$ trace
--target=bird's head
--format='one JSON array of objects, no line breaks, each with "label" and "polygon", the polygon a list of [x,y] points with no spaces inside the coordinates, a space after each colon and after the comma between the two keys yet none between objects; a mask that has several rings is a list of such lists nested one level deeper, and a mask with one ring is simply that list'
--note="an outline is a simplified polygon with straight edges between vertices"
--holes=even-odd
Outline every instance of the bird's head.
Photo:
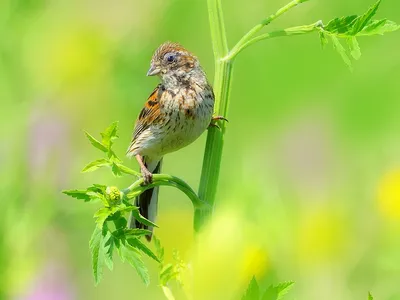
[{"label": "bird's head", "polygon": [[179,44],[170,42],[166,42],[159,46],[153,55],[150,68],[147,74],[149,76],[159,75],[164,80],[170,77],[180,78],[184,80],[191,72],[199,67],[199,63],[197,58],[191,53]]}]

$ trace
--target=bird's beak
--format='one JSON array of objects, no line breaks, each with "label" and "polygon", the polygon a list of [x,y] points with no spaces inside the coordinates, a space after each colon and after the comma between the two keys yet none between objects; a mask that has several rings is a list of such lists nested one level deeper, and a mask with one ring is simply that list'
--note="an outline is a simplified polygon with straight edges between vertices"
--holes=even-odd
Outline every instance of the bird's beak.
[{"label": "bird's beak", "polygon": [[162,71],[161,70],[159,67],[152,64],[150,68],[147,73],[147,76],[153,76],[158,74]]}]

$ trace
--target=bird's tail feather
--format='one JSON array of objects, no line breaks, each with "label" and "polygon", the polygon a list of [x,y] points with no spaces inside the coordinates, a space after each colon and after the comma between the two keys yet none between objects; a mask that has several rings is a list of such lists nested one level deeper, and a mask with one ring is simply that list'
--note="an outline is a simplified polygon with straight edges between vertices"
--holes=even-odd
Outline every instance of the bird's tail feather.
[{"label": "bird's tail feather", "polygon": [[[140,214],[147,219],[153,222],[155,222],[156,217],[157,213],[158,199],[158,195],[159,187],[155,187],[145,191],[137,197],[135,199],[135,206],[138,206]],[[154,174],[159,174],[161,171],[162,159],[160,160],[148,162],[147,163],[146,158],[144,158],[145,165],[150,172]],[[140,228],[147,229],[153,232],[153,227],[144,225],[133,218],[132,214],[129,222],[130,228]],[[150,235],[146,235],[146,239],[151,242],[152,234],[148,234]]]}]

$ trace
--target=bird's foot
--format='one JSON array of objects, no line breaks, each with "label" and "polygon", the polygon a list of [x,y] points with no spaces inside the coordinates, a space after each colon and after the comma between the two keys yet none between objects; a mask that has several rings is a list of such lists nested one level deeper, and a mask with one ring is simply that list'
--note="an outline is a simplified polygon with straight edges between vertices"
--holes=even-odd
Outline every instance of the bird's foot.
[{"label": "bird's foot", "polygon": [[208,128],[212,127],[216,127],[217,129],[221,130],[220,126],[216,123],[219,121],[223,121],[228,122],[228,121],[225,117],[221,116],[213,116],[210,123]]},{"label": "bird's foot", "polygon": [[141,172],[143,179],[143,185],[147,185],[151,183],[152,183],[153,175],[148,169],[144,167],[144,169],[142,166],[141,171]]}]

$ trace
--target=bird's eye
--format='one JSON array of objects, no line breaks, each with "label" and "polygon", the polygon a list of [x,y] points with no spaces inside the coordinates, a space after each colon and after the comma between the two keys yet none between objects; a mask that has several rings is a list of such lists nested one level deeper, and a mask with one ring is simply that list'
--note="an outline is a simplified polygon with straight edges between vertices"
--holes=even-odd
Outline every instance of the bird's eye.
[{"label": "bird's eye", "polygon": [[171,62],[175,61],[176,56],[173,54],[167,54],[166,56],[166,60],[169,62]]}]

